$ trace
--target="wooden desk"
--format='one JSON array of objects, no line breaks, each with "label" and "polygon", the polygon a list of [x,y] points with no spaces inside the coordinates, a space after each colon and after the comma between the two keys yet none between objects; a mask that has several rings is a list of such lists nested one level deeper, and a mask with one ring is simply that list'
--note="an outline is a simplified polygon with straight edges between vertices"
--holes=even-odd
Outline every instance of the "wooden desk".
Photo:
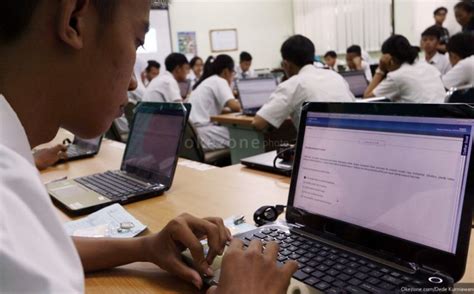
[{"label": "wooden desk", "polygon": [[[252,221],[252,214],[254,210],[262,205],[275,204],[285,204],[288,196],[289,178],[251,170],[238,165],[221,169],[217,168],[205,171],[201,171],[183,166],[184,161],[180,162],[171,190],[162,196],[126,205],[126,209],[150,228],[146,233],[159,231],[170,220],[181,213],[188,212],[200,217],[215,216],[226,218],[232,215],[244,214],[247,220]],[[199,293],[190,285],[162,271],[152,264],[142,263],[136,263],[122,267],[86,275],[86,293]],[[41,176],[44,183],[67,175],[72,178],[119,167],[125,145],[106,140],[103,144],[101,151],[95,158],[69,163],[44,171]],[[474,236],[471,236],[471,249],[469,253],[468,268],[462,282],[474,282]],[[71,219],[61,212],[62,220]]]},{"label": "wooden desk", "polygon": [[241,159],[252,156],[275,150],[277,146],[283,142],[290,142],[296,139],[296,131],[291,119],[287,119],[278,130],[266,133],[255,130],[252,125],[253,117],[243,115],[240,113],[233,113],[210,117],[212,121],[228,128],[229,130],[231,142],[230,145],[232,164],[239,164]]}]

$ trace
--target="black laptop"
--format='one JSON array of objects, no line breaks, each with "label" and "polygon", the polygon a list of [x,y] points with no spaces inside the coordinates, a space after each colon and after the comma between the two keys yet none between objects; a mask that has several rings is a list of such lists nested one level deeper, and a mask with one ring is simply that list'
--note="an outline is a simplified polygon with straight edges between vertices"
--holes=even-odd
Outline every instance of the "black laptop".
[{"label": "black laptop", "polygon": [[[462,278],[466,265],[471,229],[471,204],[473,200],[472,143],[474,133],[474,111],[470,106],[457,104],[449,105],[365,103],[309,103],[303,107],[293,172],[286,213],[287,226],[271,225],[240,235],[246,246],[254,239],[279,242],[280,246],[278,262],[283,263],[290,259],[298,261],[300,267],[293,277],[288,293],[428,293],[434,289],[447,289]],[[218,283],[219,272],[210,283]]]},{"label": "black laptop", "polygon": [[242,114],[250,116],[255,116],[259,109],[267,102],[268,102],[271,95],[277,88],[277,81],[272,76],[267,78],[256,78],[237,80],[236,85],[239,95],[240,102],[242,107]]},{"label": "black laptop", "polygon": [[348,71],[340,73],[349,85],[351,91],[355,97],[360,98],[364,97],[364,93],[367,88],[369,84],[369,83],[366,78],[364,71]]},{"label": "black laptop", "polygon": [[171,187],[178,159],[178,152],[188,118],[191,106],[178,103],[157,103],[148,102],[142,103],[137,107],[120,170],[107,172],[48,184],[47,189],[56,204],[74,214],[82,214],[91,212],[114,203],[127,203],[155,196],[161,195]]},{"label": "black laptop", "polygon": [[293,161],[286,161],[283,159],[277,157],[277,150],[253,156],[247,158],[241,159],[241,164],[251,169],[259,170],[276,174],[287,176],[291,176]]},{"label": "black laptop", "polygon": [[68,145],[67,154],[67,158],[58,161],[57,164],[92,157],[97,155],[100,149],[101,144],[103,136],[91,139],[85,139],[75,136],[72,143]]}]

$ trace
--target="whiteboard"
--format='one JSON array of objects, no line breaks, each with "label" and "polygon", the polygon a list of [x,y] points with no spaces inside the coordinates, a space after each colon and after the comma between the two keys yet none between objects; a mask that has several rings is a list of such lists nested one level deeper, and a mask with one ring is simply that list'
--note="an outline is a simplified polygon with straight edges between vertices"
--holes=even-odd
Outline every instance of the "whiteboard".
[{"label": "whiteboard", "polygon": [[211,44],[211,48],[212,52],[238,51],[238,44],[237,29],[225,29],[223,30],[211,30],[210,32]]},{"label": "whiteboard", "polygon": [[147,35],[146,35],[144,48],[139,48],[137,51],[137,58],[145,61],[153,59],[163,64],[167,56],[172,53],[171,32],[170,28],[169,11],[167,10],[163,10],[153,9],[150,13],[150,29]]}]

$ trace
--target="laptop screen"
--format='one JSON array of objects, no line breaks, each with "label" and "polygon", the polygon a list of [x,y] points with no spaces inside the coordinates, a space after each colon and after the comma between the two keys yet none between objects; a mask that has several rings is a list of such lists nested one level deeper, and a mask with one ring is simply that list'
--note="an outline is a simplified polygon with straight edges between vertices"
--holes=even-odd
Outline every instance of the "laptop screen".
[{"label": "laptop screen", "polygon": [[365,91],[368,85],[368,82],[363,71],[359,72],[350,72],[342,73],[342,75],[345,79],[349,85],[351,92],[357,97],[363,97]]},{"label": "laptop screen", "polygon": [[84,139],[77,136],[74,137],[73,145],[76,145],[81,148],[91,150],[96,150],[99,148],[102,138],[102,136],[92,139]]},{"label": "laptop screen", "polygon": [[134,120],[132,132],[131,132],[122,166],[122,170],[135,175],[152,183],[159,183],[167,185],[174,172],[178,149],[185,121],[185,112],[166,110],[160,110],[159,113],[137,111]]},{"label": "laptop screen", "polygon": [[277,86],[276,80],[272,78],[270,79],[254,79],[238,80],[238,89],[243,110],[244,109],[257,109],[262,107],[269,99],[272,93],[276,90]]},{"label": "laptop screen", "polygon": [[311,213],[358,226],[440,250],[454,254],[456,250],[469,161],[472,144],[472,134],[474,121],[463,119],[366,115],[308,112],[293,203],[294,207]]}]

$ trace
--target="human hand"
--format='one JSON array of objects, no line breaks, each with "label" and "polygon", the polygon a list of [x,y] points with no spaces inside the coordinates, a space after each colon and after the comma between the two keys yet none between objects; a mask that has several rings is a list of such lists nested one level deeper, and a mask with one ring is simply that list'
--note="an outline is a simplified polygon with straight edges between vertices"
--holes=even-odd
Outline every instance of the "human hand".
[{"label": "human hand", "polygon": [[389,70],[392,59],[391,55],[387,54],[383,54],[379,62],[379,69],[384,72],[387,73]]},{"label": "human hand", "polygon": [[298,267],[297,263],[293,261],[288,262],[279,268],[276,261],[278,255],[279,247],[277,243],[271,242],[267,244],[265,250],[262,250],[262,243],[254,239],[246,250],[243,249],[243,242],[235,238],[230,245],[222,261],[221,273],[218,286],[214,286],[209,289],[207,294],[236,294],[241,293],[252,294],[269,293],[282,294],[286,293],[289,286],[292,275],[297,271]]},{"label": "human hand", "polygon": [[354,58],[353,61],[355,66],[357,70],[362,70],[362,58],[358,56]]},{"label": "human hand", "polygon": [[59,144],[53,147],[42,149],[35,151],[33,155],[35,162],[36,167],[40,170],[44,170],[58,162],[61,159],[67,159],[67,154],[66,152],[68,147],[65,145]]},{"label": "human hand", "polygon": [[[145,257],[147,261],[152,262],[156,264],[163,269],[180,277],[185,280],[190,282],[200,289],[203,284],[200,274],[211,276],[214,275],[210,266],[217,255],[222,255],[225,249],[226,243],[232,239],[230,231],[225,227],[222,219],[218,218],[208,218],[200,219],[188,214],[183,214],[172,220],[168,224],[162,231],[157,234],[150,236],[144,238]],[[194,266],[199,272],[189,267],[183,262],[181,254],[185,249],[189,249],[193,258]],[[204,256],[204,250],[200,240],[206,238],[208,239],[209,251],[207,257]]]}]

